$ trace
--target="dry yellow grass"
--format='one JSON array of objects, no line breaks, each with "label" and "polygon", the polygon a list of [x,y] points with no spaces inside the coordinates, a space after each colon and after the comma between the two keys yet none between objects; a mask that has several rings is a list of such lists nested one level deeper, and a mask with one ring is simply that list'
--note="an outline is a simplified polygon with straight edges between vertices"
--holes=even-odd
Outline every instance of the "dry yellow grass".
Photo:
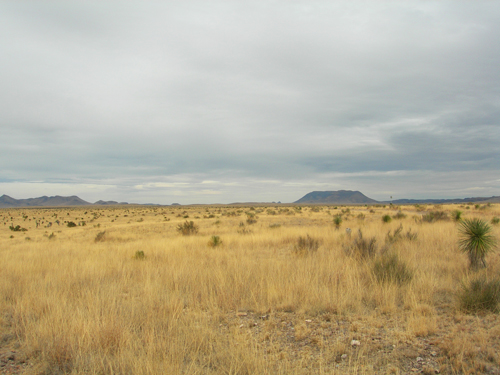
[{"label": "dry yellow grass", "polygon": [[[384,224],[381,219],[384,214],[396,215],[398,207],[289,207],[282,206],[96,207],[45,209],[0,209],[0,345],[1,371],[31,374],[73,373],[110,374],[308,374],[437,373],[474,373],[499,370],[500,326],[496,314],[466,315],[457,307],[456,294],[469,274],[467,257],[457,249],[457,226],[453,221],[421,222],[422,215],[431,210],[451,211],[461,209],[464,217],[480,217],[487,220],[500,215],[500,207],[453,206],[399,207],[407,217]],[[379,283],[373,265],[384,254],[397,254],[414,276],[407,283]],[[375,258],[362,259],[347,253],[358,234],[359,228],[365,239],[376,238],[378,252]],[[401,239],[390,244],[386,240],[387,231],[393,233],[401,223],[405,234],[410,229],[418,234],[417,240]],[[316,251],[297,251],[298,238],[308,236],[320,243]],[[175,228],[187,220],[199,225],[199,232],[191,236],[182,236]],[[498,252],[489,255],[487,273],[491,278],[500,273]],[[344,221],[338,231],[333,224],[333,216],[343,212]],[[220,236],[224,244],[212,248],[207,244],[212,236]],[[255,224],[246,224],[247,212],[257,217]],[[26,228],[25,232],[9,230],[10,225]],[[500,239],[500,226],[494,226],[494,235]],[[66,227],[68,220],[78,225],[73,228]],[[15,353],[8,360],[2,353]],[[144,258],[134,256],[142,250]],[[358,340],[360,345],[351,345],[352,340]]]}]

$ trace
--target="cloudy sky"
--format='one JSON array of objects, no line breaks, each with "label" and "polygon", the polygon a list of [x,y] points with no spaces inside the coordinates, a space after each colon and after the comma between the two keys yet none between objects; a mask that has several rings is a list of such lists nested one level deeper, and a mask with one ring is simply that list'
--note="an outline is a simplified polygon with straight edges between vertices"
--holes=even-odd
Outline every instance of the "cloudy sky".
[{"label": "cloudy sky", "polygon": [[145,203],[223,203],[257,201],[293,202],[312,190],[359,190],[373,199],[440,198],[500,195],[500,2],[496,1],[253,1],[1,1],[0,11],[0,192],[18,199],[48,195],[75,195],[92,202],[100,199]]}]

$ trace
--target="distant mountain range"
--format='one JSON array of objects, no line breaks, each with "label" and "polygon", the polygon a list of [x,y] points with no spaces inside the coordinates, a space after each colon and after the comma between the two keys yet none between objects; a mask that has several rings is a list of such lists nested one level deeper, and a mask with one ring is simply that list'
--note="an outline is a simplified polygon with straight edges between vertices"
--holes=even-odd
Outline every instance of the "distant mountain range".
[{"label": "distant mountain range", "polygon": [[[500,203],[500,196],[484,197],[478,197],[459,199],[401,199],[390,201],[377,201],[366,196],[358,191],[340,190],[338,191],[314,191],[305,195],[305,196],[293,203],[306,204],[331,204],[346,205],[369,204],[387,204],[392,203],[397,205],[406,204],[440,204],[463,203]],[[132,203],[100,200],[94,203],[87,202],[76,196],[71,196],[67,197],[61,196],[43,197],[24,199],[16,199],[3,194],[0,198],[0,208],[40,207],[58,207],[95,205],[100,206],[121,205],[136,204]],[[158,204],[141,204],[144,205],[154,205],[158,206]],[[251,203],[237,203],[242,205]],[[179,205],[177,202],[171,205]]]},{"label": "distant mountain range", "polygon": [[62,197],[64,196],[51,196],[53,197],[44,196],[36,198],[22,199],[15,199],[6,195],[2,195],[0,198],[0,208],[32,207],[51,207],[74,206],[97,205],[124,205],[129,203],[123,202],[120,203],[112,201],[107,201],[107,202],[100,200],[94,203],[87,202],[76,196]]},{"label": "distant mountain range", "polygon": [[309,193],[294,203],[317,204],[343,204],[347,205],[352,204],[387,204],[392,203],[397,205],[404,204],[442,204],[482,202],[483,203],[500,203],[500,196],[484,197],[475,197],[460,199],[401,199],[390,201],[377,201],[370,198],[358,191],[340,190],[338,191],[316,191]]}]

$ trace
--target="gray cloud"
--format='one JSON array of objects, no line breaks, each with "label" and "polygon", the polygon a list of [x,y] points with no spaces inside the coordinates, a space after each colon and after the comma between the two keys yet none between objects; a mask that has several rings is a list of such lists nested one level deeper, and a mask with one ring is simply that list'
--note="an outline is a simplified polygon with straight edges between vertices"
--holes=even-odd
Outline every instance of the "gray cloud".
[{"label": "gray cloud", "polygon": [[374,198],[385,199],[388,191],[403,197],[456,197],[479,191],[483,195],[498,195],[498,181],[500,98],[500,50],[496,47],[500,42],[500,5],[493,2],[284,2],[184,2],[180,3],[106,2],[6,2],[0,3],[0,129],[0,189],[18,198],[72,191],[89,200],[106,199],[167,203],[179,198],[180,203],[267,200],[294,201],[310,190],[357,189]]}]

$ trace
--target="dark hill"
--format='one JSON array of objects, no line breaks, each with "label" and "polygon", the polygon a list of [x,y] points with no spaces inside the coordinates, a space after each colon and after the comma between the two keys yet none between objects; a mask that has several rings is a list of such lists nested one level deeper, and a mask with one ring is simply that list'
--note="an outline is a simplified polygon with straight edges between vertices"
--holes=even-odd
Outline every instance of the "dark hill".
[{"label": "dark hill", "polygon": [[340,190],[338,191],[315,191],[307,194],[303,197],[294,203],[321,204],[375,204],[379,202],[367,197],[359,191]]},{"label": "dark hill", "polygon": [[36,198],[22,199],[15,199],[10,197],[6,195],[0,196],[0,208],[30,207],[48,207],[71,206],[77,206],[90,205],[90,203],[83,200],[76,196],[65,197],[61,196],[56,196],[50,197],[44,196]]}]

